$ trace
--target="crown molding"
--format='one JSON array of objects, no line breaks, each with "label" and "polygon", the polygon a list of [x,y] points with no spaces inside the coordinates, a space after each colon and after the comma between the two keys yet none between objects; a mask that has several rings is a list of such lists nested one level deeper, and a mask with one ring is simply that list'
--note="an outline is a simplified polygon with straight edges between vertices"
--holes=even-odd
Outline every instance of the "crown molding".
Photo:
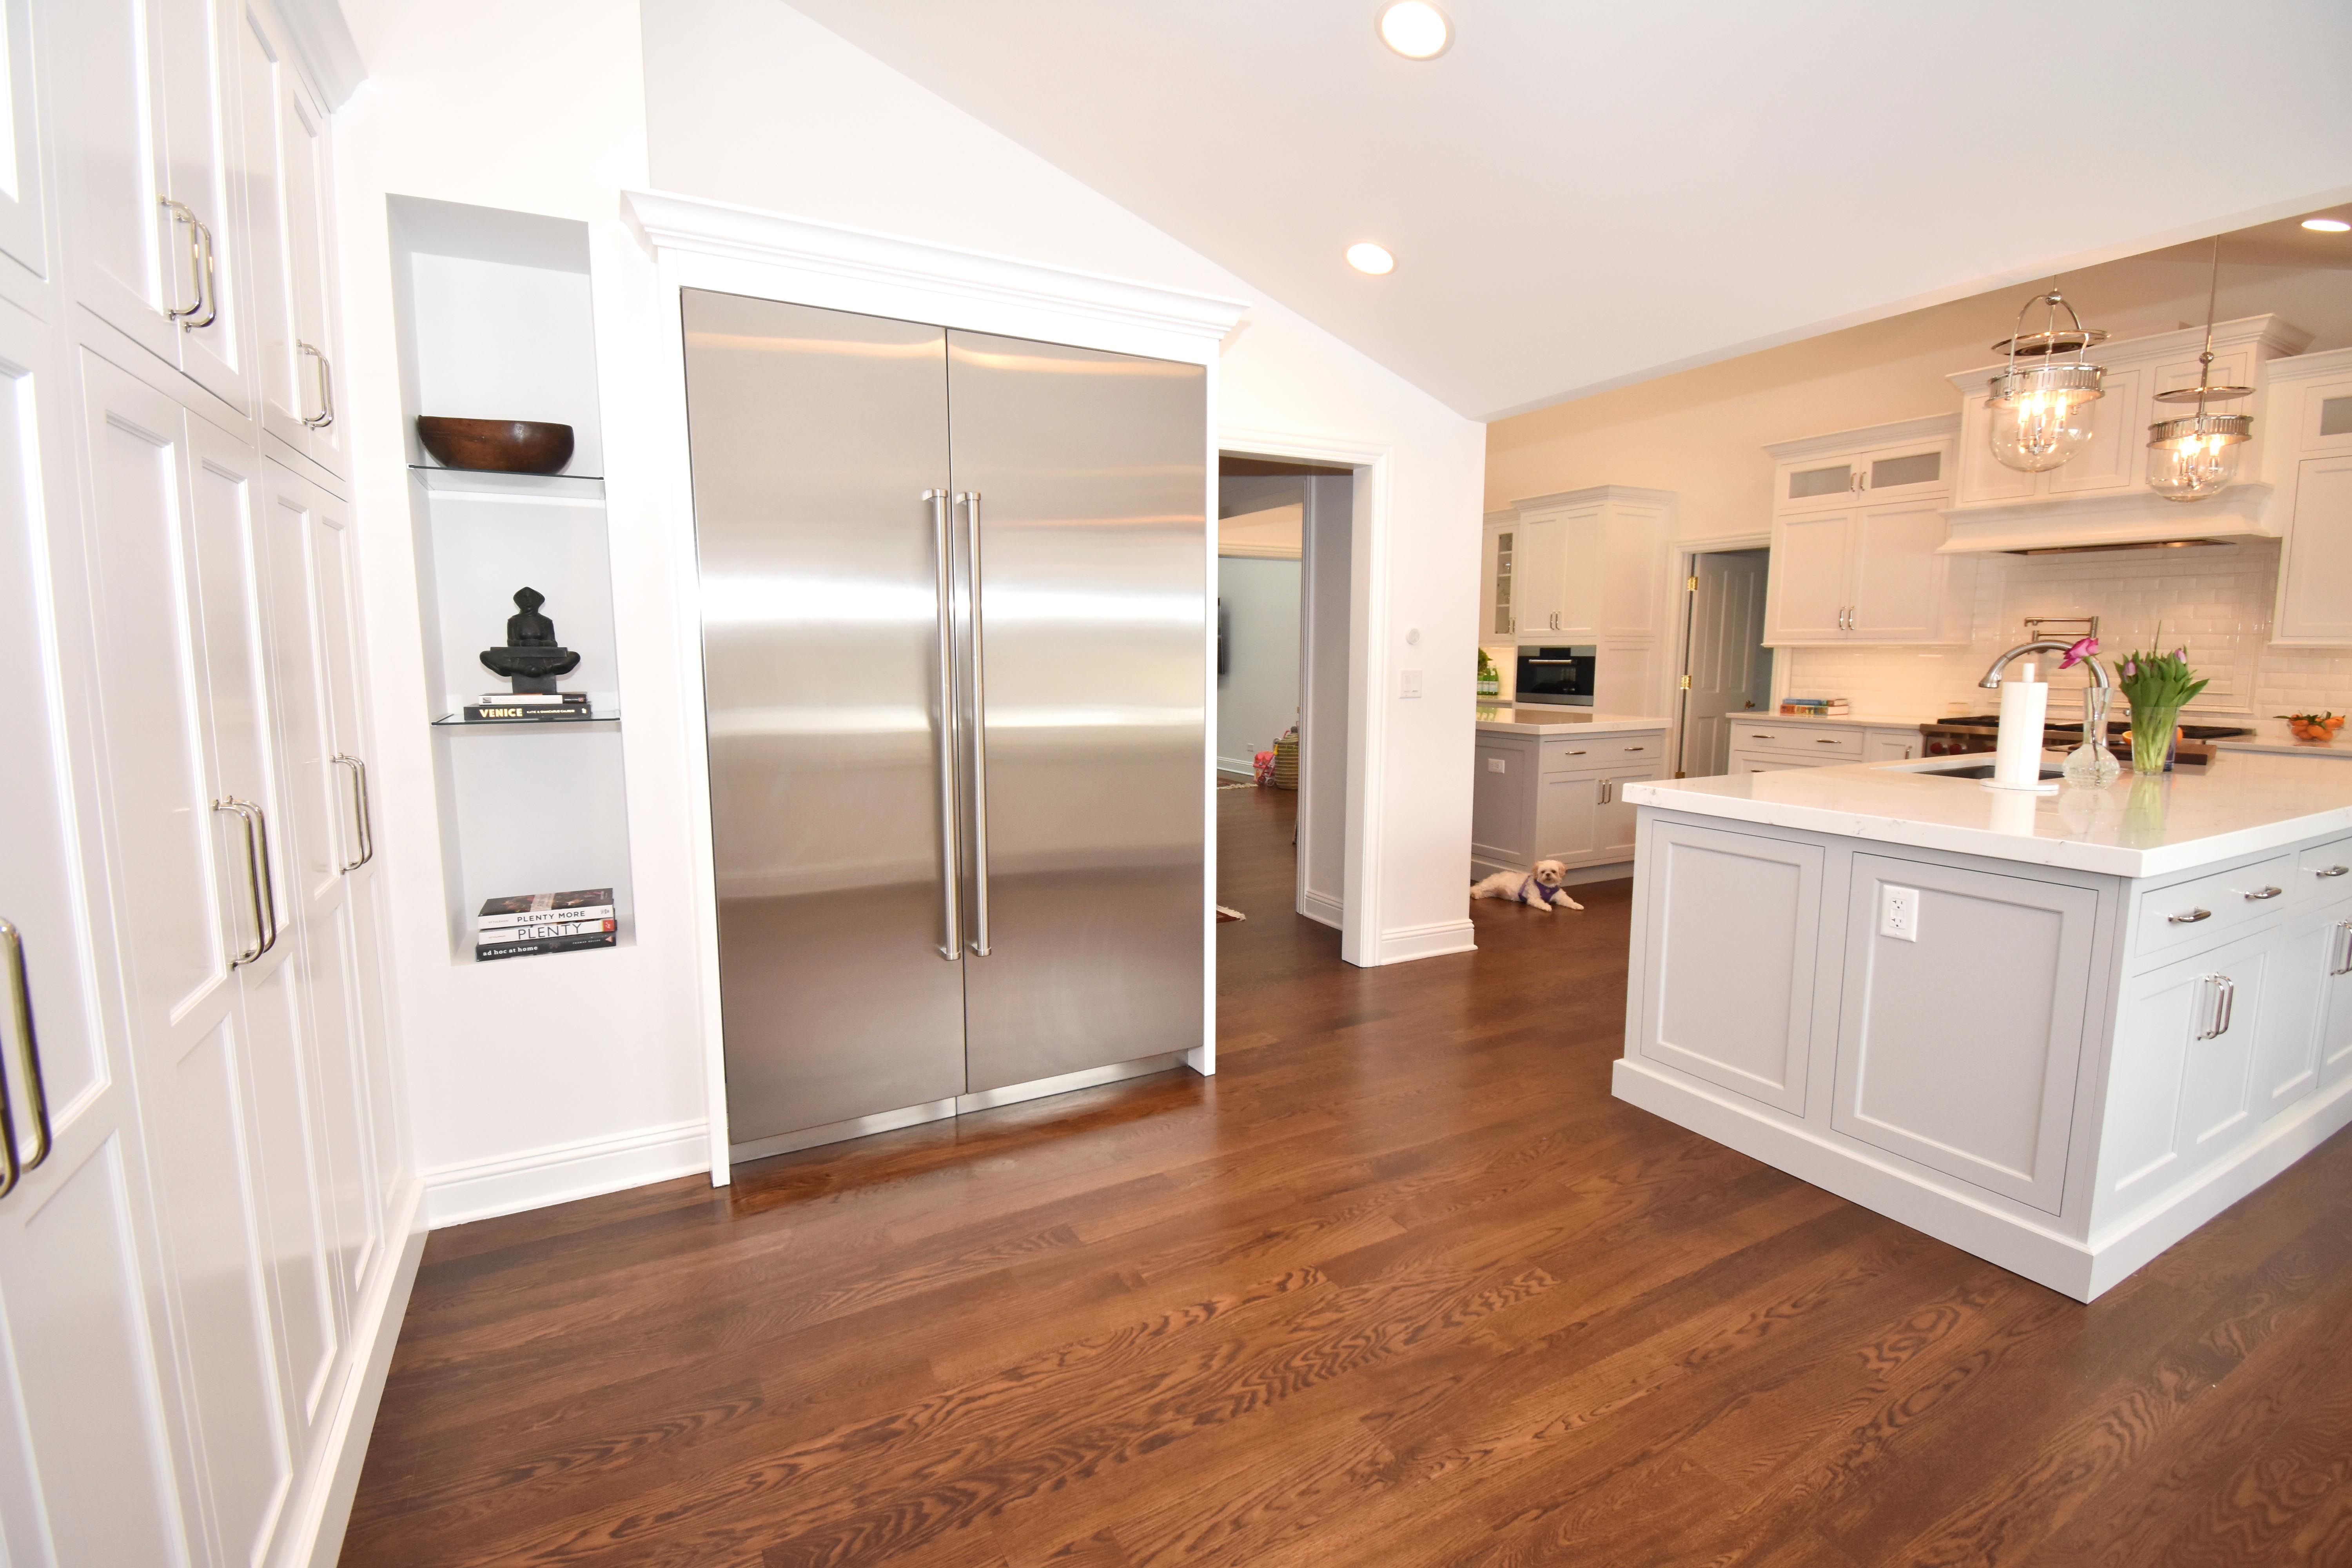
[{"label": "crown molding", "polygon": [[972,304],[987,311],[1090,318],[1122,330],[1196,340],[1213,349],[1249,308],[1247,303],[926,241],[795,217],[673,193],[625,190],[622,195],[623,215],[657,260],[667,253],[697,256]]},{"label": "crown molding", "polygon": [[1957,437],[1960,427],[1960,415],[1953,413],[1850,429],[1769,444],[1762,449],[1776,459],[1801,458],[1947,437]]},{"label": "crown molding", "polygon": [[365,64],[338,0],[268,0],[288,37],[302,71],[330,113],[346,102],[367,78]]},{"label": "crown molding", "polygon": [[2263,368],[2266,381],[2273,384],[2326,377],[2352,372],[2352,348],[2340,348],[2270,360]]},{"label": "crown molding", "polygon": [[1609,484],[1570,490],[1522,499],[1515,502],[1510,512],[1502,515],[1520,515],[1533,510],[1593,504],[1621,504],[1651,505],[1671,509],[1678,499],[1675,491]]}]

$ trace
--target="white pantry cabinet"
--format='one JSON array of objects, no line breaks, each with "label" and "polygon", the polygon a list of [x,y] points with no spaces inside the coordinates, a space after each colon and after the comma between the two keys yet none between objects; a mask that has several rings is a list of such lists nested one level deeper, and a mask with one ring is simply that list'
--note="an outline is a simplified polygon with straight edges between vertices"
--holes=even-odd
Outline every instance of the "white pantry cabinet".
[{"label": "white pantry cabinet", "polygon": [[[1610,485],[1520,500],[1510,512],[1488,518],[1488,575],[1495,580],[1485,626],[1510,625],[1517,647],[1587,644],[1596,649],[1595,706],[1601,711],[1632,714],[1657,713],[1665,697],[1662,658],[1668,604],[1665,562],[1675,500],[1672,492]],[[1510,539],[1507,572],[1502,545]]]},{"label": "white pantry cabinet", "polygon": [[1774,647],[1854,643],[1927,644],[1966,642],[1974,564],[1938,552],[1949,533],[1942,510],[1949,499],[1954,420],[1941,416],[1779,444],[1766,448],[1776,459],[1771,567],[1767,597],[1765,643]]},{"label": "white pantry cabinet", "polygon": [[[363,776],[370,745],[347,511],[330,491],[342,463],[312,381],[257,378],[261,344],[311,343],[321,374],[334,337],[324,249],[328,126],[263,0],[9,0],[5,13],[16,181],[0,213],[0,719],[16,747],[0,789],[16,829],[0,839],[0,909],[22,946],[0,939],[0,985],[30,1002],[31,1033],[0,1005],[0,1067],[17,1159],[0,1158],[0,1562],[286,1568],[332,1548],[336,1468],[371,1357],[413,1257],[415,1187],[401,1142]],[[295,110],[301,135],[262,132]],[[270,339],[255,302],[284,321]]]},{"label": "white pantry cabinet", "polygon": [[2263,418],[2272,447],[2271,472],[2277,488],[2270,504],[2285,526],[2272,641],[2285,646],[2352,647],[2352,350],[2337,350],[2269,362],[2267,407]]}]

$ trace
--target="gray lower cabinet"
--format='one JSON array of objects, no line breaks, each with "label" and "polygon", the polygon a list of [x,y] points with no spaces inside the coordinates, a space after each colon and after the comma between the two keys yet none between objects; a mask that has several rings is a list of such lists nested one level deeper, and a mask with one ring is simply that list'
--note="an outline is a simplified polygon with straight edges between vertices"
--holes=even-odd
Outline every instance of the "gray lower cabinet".
[{"label": "gray lower cabinet", "polygon": [[1625,784],[1664,777],[1664,730],[1568,737],[1480,733],[1475,751],[1472,879],[1500,870],[1523,871],[1538,859],[1559,859],[1573,868],[1624,865],[1634,857],[1636,809],[1621,797]]},{"label": "gray lower cabinet", "polygon": [[[1839,1132],[2054,1214],[2062,1205],[2075,1077],[2085,1037],[2097,895],[2086,887],[1927,861],[1864,854],[1853,856],[1844,921],[1843,979],[1831,1125]],[[1916,914],[1909,940],[1883,931],[1881,915],[1890,888],[1906,891]],[[1965,1075],[1952,1073],[1955,1060],[1969,1064]]]}]

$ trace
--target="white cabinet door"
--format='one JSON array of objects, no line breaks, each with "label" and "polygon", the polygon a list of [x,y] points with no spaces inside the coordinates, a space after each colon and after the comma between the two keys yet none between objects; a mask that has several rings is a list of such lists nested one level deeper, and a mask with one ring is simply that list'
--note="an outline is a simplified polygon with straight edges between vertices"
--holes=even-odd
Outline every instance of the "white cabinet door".
[{"label": "white cabinet door", "polygon": [[194,420],[160,393],[85,349],[80,363],[91,500],[98,661],[119,882],[131,1053],[150,1158],[171,1177],[157,1187],[171,1301],[186,1359],[194,1445],[205,1457],[208,1522],[218,1561],[263,1561],[294,1473],[273,1338],[270,1275],[262,1253],[271,1228],[247,1131],[251,1060],[239,958],[259,956],[268,896],[248,852],[247,818],[216,806],[265,746],[251,733],[265,719],[254,697],[250,578],[236,569],[249,554],[253,477],[240,463],[193,452]]},{"label": "white cabinet door", "polygon": [[1880,503],[1942,498],[1949,491],[1950,439],[1938,438],[1874,448],[1854,458],[1860,495],[1866,502]]},{"label": "white cabinet door", "polygon": [[1534,858],[1529,835],[1535,816],[1536,761],[1534,748],[1482,743],[1474,748],[1473,858],[1506,868],[1524,868]]},{"label": "white cabinet door", "polygon": [[1847,569],[1855,519],[1854,510],[1848,506],[1833,512],[1780,519],[1776,524],[1768,585],[1767,642],[1775,645],[1805,641],[1833,642],[1845,640],[1845,612],[1849,604]]},{"label": "white cabinet door", "polygon": [[1561,642],[1562,580],[1566,566],[1566,530],[1563,518],[1555,515],[1521,521],[1517,531],[1518,535],[1513,574],[1515,617],[1519,643],[1537,645]]},{"label": "white cabinet door", "polygon": [[2043,476],[2010,468],[1995,459],[1990,449],[1990,434],[1992,415],[1982,382],[1964,398],[1961,430],[1955,457],[1954,503],[1962,506],[1993,503],[2013,503],[2032,500],[2043,488]]},{"label": "white cabinet door", "polygon": [[1612,769],[1603,781],[1602,796],[1596,812],[1594,858],[1603,863],[1633,859],[1636,844],[1637,808],[1622,798],[1624,784],[1650,781],[1664,776],[1663,763],[1654,761],[1625,764]]},{"label": "white cabinet door", "polygon": [[188,209],[199,227],[199,269],[205,279],[205,308],[180,321],[179,364],[187,374],[242,415],[251,410],[243,315],[249,290],[245,280],[244,206],[236,149],[236,73],[237,56],[236,24],[228,0],[150,0],[152,46],[161,68],[167,196]]},{"label": "white cabinet door", "polygon": [[1867,508],[1857,513],[1853,533],[1847,621],[1850,640],[1916,643],[1939,637],[1947,560],[1935,552],[1948,534],[1947,522],[1933,502]]},{"label": "white cabinet door", "polygon": [[33,0],[5,0],[0,9],[0,250],[37,277],[46,278],[48,271],[47,233],[42,197],[41,142],[33,66],[32,30]]},{"label": "white cabinet door", "polygon": [[1553,637],[1573,643],[1593,643],[1600,635],[1603,597],[1602,539],[1607,510],[1596,505],[1574,509],[1559,519],[1559,561],[1555,570],[1557,580],[1557,616],[1549,623]]},{"label": "white cabinet door", "polygon": [[[141,1279],[155,1261],[144,1196],[151,1180],[139,1131],[128,1043],[103,1026],[90,983],[100,967],[89,931],[108,920],[105,888],[81,882],[88,795],[65,793],[68,750],[66,689],[88,672],[86,628],[68,613],[79,595],[61,589],[80,575],[68,530],[54,533],[44,515],[43,469],[53,516],[71,518],[70,449],[58,436],[72,405],[26,317],[0,310],[0,731],[8,737],[8,767],[0,770],[0,799],[10,830],[0,834],[0,912],[17,931],[37,1039],[0,1024],[0,1067],[22,1159],[34,1156],[39,1102],[49,1109],[52,1147],[0,1201],[0,1558],[16,1564],[183,1564],[184,1508],[194,1474],[174,1458],[181,1412],[176,1378],[160,1357],[168,1340]],[[37,1096],[25,1068],[37,1062],[47,1094]]]},{"label": "white cabinet door", "polygon": [[326,186],[325,120],[308,95],[270,13],[251,0],[245,0],[236,31],[247,228],[247,271],[256,321],[256,381],[265,429],[289,451],[311,458],[333,473],[342,474],[341,437],[331,404],[330,273],[325,217],[331,206]]},{"label": "white cabinet door", "polygon": [[1920,755],[1921,738],[1916,729],[1872,729],[1865,732],[1864,743],[1864,761],[1874,763],[1913,760]]},{"label": "white cabinet door", "polygon": [[73,85],[51,105],[58,151],[59,193],[70,292],[82,305],[169,363],[178,363],[180,330],[170,311],[198,306],[192,231],[167,209],[161,70],[151,42],[155,19],[150,0],[70,0],[44,9],[52,51],[48,80]]},{"label": "white cabinet door", "polygon": [[2319,645],[2352,645],[2352,451],[2304,458],[2295,466],[2293,513],[2282,560],[2276,633],[2277,641]]},{"label": "white cabinet door", "polygon": [[1545,775],[1538,785],[1535,855],[1529,858],[1555,858],[1572,865],[1594,861],[1600,846],[1601,782],[1591,773]]},{"label": "white cabinet door", "polygon": [[[2352,973],[2331,973],[2325,983],[2319,1019],[2317,1048],[2319,1086],[2331,1087],[2352,1074]],[[2333,950],[2337,965],[2345,963],[2343,947]]]},{"label": "white cabinet door", "polygon": [[[1843,938],[1845,957],[1832,1126],[1837,1131],[2055,1215],[2061,1210],[2077,1068],[2084,1046],[2096,894],[2087,888],[1886,857],[1854,856]],[[1911,889],[1916,922],[1911,941],[1881,933],[1881,906],[1888,888]],[[1982,975],[2000,975],[1995,987],[1976,984]]]},{"label": "white cabinet door", "polygon": [[1817,845],[1658,820],[1641,871],[1645,918],[1643,973],[1637,976],[1639,1055],[1788,1112],[1803,1113],[1821,978],[1816,970],[1825,856]]},{"label": "white cabinet door", "polygon": [[274,472],[263,524],[269,584],[270,639],[284,724],[283,763],[296,826],[291,878],[304,938],[302,955],[313,1042],[310,1064],[340,1288],[347,1303],[357,1299],[384,1249],[383,1188],[372,1107],[372,1056],[388,1049],[379,1018],[370,1018],[373,949],[364,949],[353,907],[356,884],[372,897],[372,826],[363,817],[362,766],[349,532],[344,514],[315,485]]},{"label": "white cabinet door", "polygon": [[1776,472],[1774,513],[1843,508],[1852,503],[1861,481],[1854,458],[1795,461],[1782,464]]},{"label": "white cabinet door", "polygon": [[2277,1114],[2317,1088],[2324,1021],[2334,969],[2352,935],[2352,922],[2342,906],[2315,917],[2307,915],[2290,922],[2283,935],[2269,975],[2271,992],[2263,998],[2255,1047],[2251,1100],[2257,1121]]},{"label": "white cabinet door", "polygon": [[2147,368],[2137,365],[2110,369],[2103,379],[2103,395],[2090,406],[2093,435],[2089,444],[2059,468],[2042,476],[2044,490],[2053,497],[2129,489],[2142,483],[2146,455],[2147,423],[2158,416],[2151,412]]}]

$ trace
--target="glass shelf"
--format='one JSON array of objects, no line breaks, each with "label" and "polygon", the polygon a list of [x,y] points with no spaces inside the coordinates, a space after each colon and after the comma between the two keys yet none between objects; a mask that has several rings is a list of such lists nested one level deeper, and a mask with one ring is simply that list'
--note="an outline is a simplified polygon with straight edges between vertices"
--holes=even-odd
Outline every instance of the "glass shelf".
[{"label": "glass shelf", "polygon": [[478,497],[520,498],[601,502],[605,495],[603,476],[572,474],[538,475],[455,468],[411,464],[409,469],[430,491]]},{"label": "glass shelf", "polygon": [[616,730],[621,726],[621,717],[617,714],[601,714],[587,720],[468,720],[457,713],[431,720],[431,727],[453,729],[511,729],[528,727],[571,731],[587,730],[595,731]]}]

